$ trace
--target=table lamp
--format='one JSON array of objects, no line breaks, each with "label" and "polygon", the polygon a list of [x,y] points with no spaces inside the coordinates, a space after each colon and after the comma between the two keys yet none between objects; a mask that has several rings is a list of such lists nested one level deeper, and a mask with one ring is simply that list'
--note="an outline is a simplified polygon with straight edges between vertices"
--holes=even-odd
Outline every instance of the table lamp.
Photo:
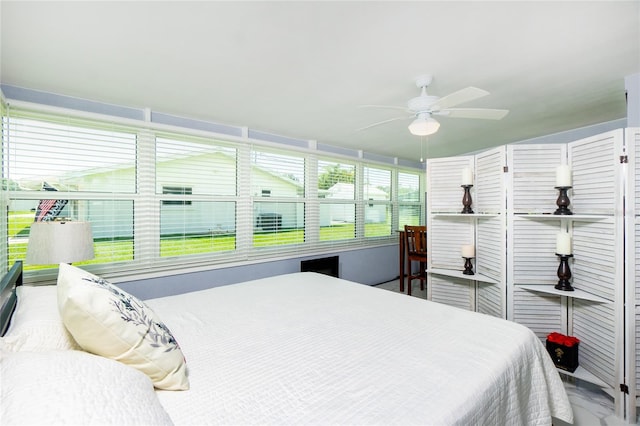
[{"label": "table lamp", "polygon": [[56,220],[54,221],[41,221],[35,222],[31,225],[25,263],[30,264],[53,264],[78,262],[94,258],[93,236],[90,222]]}]

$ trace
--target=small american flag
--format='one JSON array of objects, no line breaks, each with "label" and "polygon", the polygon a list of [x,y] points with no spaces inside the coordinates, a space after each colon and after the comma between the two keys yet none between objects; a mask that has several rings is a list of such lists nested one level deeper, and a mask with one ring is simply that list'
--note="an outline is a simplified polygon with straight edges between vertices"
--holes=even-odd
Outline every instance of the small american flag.
[{"label": "small american flag", "polygon": [[[36,222],[41,221],[50,221],[56,218],[66,205],[68,202],[68,200],[63,200],[47,199],[45,200],[40,200],[39,204],[36,210],[35,219]],[[42,189],[46,191],[57,191],[57,189],[50,185],[46,182],[43,182]]]}]

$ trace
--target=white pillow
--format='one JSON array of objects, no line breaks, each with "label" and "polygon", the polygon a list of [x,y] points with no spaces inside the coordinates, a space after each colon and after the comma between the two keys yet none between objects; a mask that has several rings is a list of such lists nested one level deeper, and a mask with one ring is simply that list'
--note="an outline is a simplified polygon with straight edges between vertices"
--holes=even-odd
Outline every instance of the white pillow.
[{"label": "white pillow", "polygon": [[50,352],[29,352],[5,353],[0,355],[0,376],[2,380],[2,402],[0,406],[0,418],[3,424],[21,425],[67,424],[80,425],[100,424],[127,425],[171,425],[172,421],[160,403],[148,377],[139,371],[112,360],[79,351],[54,351]]},{"label": "white pillow", "polygon": [[39,351],[80,349],[65,327],[59,313],[57,299],[57,286],[31,286],[23,285],[17,287],[17,304],[9,328],[2,339],[3,347],[8,350],[15,351]]},{"label": "white pillow", "polygon": [[88,272],[67,264],[60,264],[58,279],[58,303],[63,322],[78,344],[86,351],[116,360],[138,369],[148,375],[157,388],[171,390],[184,390],[189,388],[185,361],[181,349],[169,330],[151,309],[138,299],[106,281]]}]

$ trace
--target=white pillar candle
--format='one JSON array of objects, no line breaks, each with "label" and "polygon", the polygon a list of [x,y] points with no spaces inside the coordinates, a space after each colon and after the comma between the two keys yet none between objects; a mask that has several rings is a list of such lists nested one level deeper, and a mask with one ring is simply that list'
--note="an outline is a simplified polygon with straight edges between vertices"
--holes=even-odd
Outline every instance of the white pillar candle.
[{"label": "white pillar candle", "polygon": [[562,165],[557,167],[556,172],[556,187],[572,187],[572,181],[571,170],[568,165]]},{"label": "white pillar candle", "polygon": [[556,245],[556,253],[562,255],[568,255],[572,254],[571,247],[571,239],[570,235],[566,232],[562,232],[557,234]]},{"label": "white pillar candle", "polygon": [[473,185],[473,175],[472,171],[469,167],[465,167],[462,171],[462,185]]},{"label": "white pillar candle", "polygon": [[463,245],[462,248],[461,253],[463,258],[471,258],[475,257],[475,249],[474,245]]}]

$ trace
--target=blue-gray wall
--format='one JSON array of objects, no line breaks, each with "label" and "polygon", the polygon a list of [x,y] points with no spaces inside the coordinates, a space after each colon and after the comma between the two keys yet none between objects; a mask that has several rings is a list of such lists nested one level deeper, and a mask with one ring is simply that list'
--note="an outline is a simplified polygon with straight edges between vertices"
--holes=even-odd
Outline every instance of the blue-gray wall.
[{"label": "blue-gray wall", "polygon": [[300,261],[335,255],[339,255],[339,273],[341,278],[368,285],[372,285],[397,279],[399,272],[399,256],[397,244],[384,246],[351,250],[329,254],[303,257],[213,270],[118,283],[122,289],[142,299],[153,298],[194,291],[287,273],[300,272]]}]

